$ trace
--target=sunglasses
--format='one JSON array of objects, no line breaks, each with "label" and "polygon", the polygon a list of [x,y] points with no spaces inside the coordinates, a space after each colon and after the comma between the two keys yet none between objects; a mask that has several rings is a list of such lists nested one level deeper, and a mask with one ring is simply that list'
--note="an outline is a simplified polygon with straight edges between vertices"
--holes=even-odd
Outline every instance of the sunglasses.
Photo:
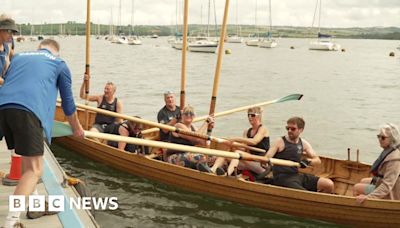
[{"label": "sunglasses", "polygon": [[194,116],[196,115],[192,112],[184,112],[183,115],[188,116]]},{"label": "sunglasses", "polygon": [[9,29],[4,31],[8,32],[7,33],[12,35],[16,33],[15,31]]},{"label": "sunglasses", "polygon": [[377,134],[377,138],[380,140],[385,140],[386,138],[390,138],[388,136],[378,135]]},{"label": "sunglasses", "polygon": [[286,130],[289,131],[295,131],[298,129],[296,127],[292,127],[286,126]]},{"label": "sunglasses", "polygon": [[261,114],[255,113],[248,113],[248,117],[250,118],[251,116],[253,118],[260,115]]}]

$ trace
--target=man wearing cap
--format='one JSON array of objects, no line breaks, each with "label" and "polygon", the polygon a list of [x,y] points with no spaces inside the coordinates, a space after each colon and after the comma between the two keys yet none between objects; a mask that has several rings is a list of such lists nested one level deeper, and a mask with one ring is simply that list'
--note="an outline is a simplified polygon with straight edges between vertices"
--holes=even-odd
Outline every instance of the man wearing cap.
[{"label": "man wearing cap", "polygon": [[2,85],[4,81],[3,76],[5,73],[7,69],[10,62],[10,59],[13,54],[12,47],[11,49],[9,43],[12,42],[12,36],[13,34],[18,32],[17,27],[14,20],[7,16],[3,14],[1,15],[0,16],[0,85]]},{"label": "man wearing cap", "polygon": [[[13,50],[9,45],[10,41],[12,41],[12,36],[13,34],[18,32],[17,27],[14,20],[7,16],[3,14],[1,15],[0,16],[0,87],[4,82],[4,81],[3,77],[9,65],[10,61],[11,58],[13,54]],[[3,137],[3,133],[1,129],[0,128],[0,139],[1,141]]]},{"label": "man wearing cap", "polygon": [[[83,138],[84,132],[77,116],[76,108],[71,88],[71,75],[67,65],[63,60],[58,57],[59,49],[59,45],[55,40],[47,39],[41,42],[37,51],[26,52],[17,54],[14,57],[5,76],[4,84],[0,89],[0,127],[4,130],[6,142],[9,149],[15,149],[15,153],[22,155],[22,175],[16,188],[13,195],[21,195],[28,196],[34,191],[37,183],[43,172],[43,159],[44,147],[43,132],[44,132],[48,142],[50,144],[52,134],[51,133],[54,118],[57,95],[59,90],[62,101],[62,107],[75,136]],[[16,212],[10,211],[6,219],[5,227],[12,227],[19,222],[20,212]]]},{"label": "man wearing cap", "polygon": [[[166,91],[165,93],[164,91],[164,96],[165,106],[158,112],[157,119],[159,123],[166,124],[172,126],[173,126],[179,121],[181,112],[180,111],[180,107],[176,105],[175,97],[174,93],[170,91]],[[160,130],[160,140],[163,141],[168,141],[170,133],[166,130]]]}]

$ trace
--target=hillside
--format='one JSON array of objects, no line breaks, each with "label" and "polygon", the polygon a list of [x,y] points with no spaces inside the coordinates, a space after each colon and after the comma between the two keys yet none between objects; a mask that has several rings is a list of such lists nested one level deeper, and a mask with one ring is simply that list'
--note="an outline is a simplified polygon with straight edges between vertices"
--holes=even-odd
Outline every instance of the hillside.
[{"label": "hillside", "polygon": [[[400,40],[400,27],[367,27],[363,28],[355,27],[353,28],[321,28],[321,32],[330,34],[338,38],[369,39],[385,39]],[[37,25],[24,24],[20,25],[23,35],[56,35],[60,34],[69,35],[85,35],[85,24],[72,22],[68,22],[64,24],[45,24]],[[275,26],[273,29],[273,36],[278,37],[305,38],[316,37],[317,32],[317,28],[303,27]],[[134,27],[134,34],[143,36],[155,34],[162,36],[167,36],[174,35],[175,33],[176,26],[160,26],[138,25]],[[264,25],[257,28],[251,25],[241,25],[240,28],[241,32],[241,36],[245,37],[256,34],[257,29],[260,36],[265,36],[267,29]],[[93,35],[108,35],[111,29],[111,25],[102,25],[92,24],[91,29]],[[206,30],[206,25],[189,25],[189,34],[192,35],[204,34]],[[113,26],[114,33],[123,33],[128,35],[131,28],[131,26],[120,26],[122,27]],[[220,26],[210,26],[210,32],[211,36],[219,35]],[[236,30],[236,26],[232,25],[228,25],[228,34],[234,34]],[[181,26],[177,27],[181,30]]]}]

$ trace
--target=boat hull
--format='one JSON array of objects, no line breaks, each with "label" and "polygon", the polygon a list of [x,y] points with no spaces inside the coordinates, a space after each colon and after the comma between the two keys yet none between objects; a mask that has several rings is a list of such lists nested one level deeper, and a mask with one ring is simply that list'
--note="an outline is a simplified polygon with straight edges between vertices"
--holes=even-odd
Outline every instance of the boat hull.
[{"label": "boat hull", "polygon": [[173,165],[160,161],[151,159],[145,156],[138,155],[125,152],[88,139],[79,139],[71,137],[63,137],[55,140],[55,142],[89,158],[103,163],[120,170],[126,172],[139,176],[145,177],[187,190],[206,194],[272,211],[303,217],[360,226],[382,226],[383,221],[385,227],[398,227],[400,223],[397,218],[400,216],[400,203],[391,201],[380,201],[370,200],[363,206],[358,206],[352,197],[310,192],[283,188],[276,186],[255,183],[232,178],[217,176],[199,172],[199,171]]},{"label": "boat hull", "polygon": [[263,40],[259,42],[259,47],[264,48],[273,48],[277,46],[277,42],[274,40]]},{"label": "boat hull", "polygon": [[259,46],[259,42],[261,42],[257,39],[253,40],[248,40],[244,43],[248,46],[252,46],[257,47]]},{"label": "boat hull", "polygon": [[226,41],[228,43],[241,43],[243,42],[243,38],[235,36],[231,36],[233,37],[228,37]]},{"label": "boat hull", "polygon": [[[153,159],[149,157],[125,152],[90,139],[83,139],[72,137],[64,137],[53,140],[57,143],[89,158],[98,161],[125,172],[151,179],[187,190],[206,194],[272,211],[313,219],[317,219],[331,222],[370,227],[400,227],[400,201],[380,200],[368,200],[360,207],[352,196],[352,186],[364,177],[368,176],[370,166],[365,164],[352,161],[345,161],[322,157],[322,166],[315,168],[309,167],[303,171],[330,178],[335,182],[335,194],[327,194],[284,188],[276,186],[256,183],[242,180],[232,177],[218,176],[174,165]],[[62,111],[58,108],[56,114],[56,120],[65,121]],[[90,124],[94,119],[94,114],[89,112]],[[79,117],[82,121],[84,115],[80,109]],[[212,147],[221,149],[220,145],[212,145]]]}]

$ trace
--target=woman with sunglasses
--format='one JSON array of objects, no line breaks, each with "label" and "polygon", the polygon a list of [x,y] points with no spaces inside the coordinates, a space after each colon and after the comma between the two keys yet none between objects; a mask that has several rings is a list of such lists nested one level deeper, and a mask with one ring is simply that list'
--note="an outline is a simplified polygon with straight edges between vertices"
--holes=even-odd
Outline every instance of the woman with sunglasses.
[{"label": "woman with sunglasses", "polygon": [[379,143],[383,150],[377,159],[373,164],[371,168],[372,178],[363,178],[360,183],[356,184],[353,189],[353,192],[356,197],[356,201],[361,204],[367,199],[375,198],[378,199],[383,199],[400,200],[400,177],[399,179],[400,171],[400,135],[398,127],[396,125],[388,123],[382,126],[378,135],[377,135]]},{"label": "woman with sunglasses", "polygon": [[[210,169],[207,164],[208,160],[208,157],[204,155],[184,152],[172,150],[167,150],[167,161],[170,163],[190,168],[208,171]],[[183,110],[180,122],[176,123],[174,127],[187,131],[192,131],[201,134],[206,134],[207,129],[212,129],[214,125],[214,118],[210,115],[198,130],[192,124],[195,115],[194,108],[190,106],[186,106]],[[174,143],[185,145],[193,146],[198,145],[202,146],[206,146],[206,140],[203,139],[174,132],[171,133],[169,138],[169,142]]]},{"label": "woman with sunglasses", "polygon": [[[265,152],[249,151],[248,152],[255,155],[264,156],[268,150],[270,146],[270,142],[268,129],[262,124],[262,111],[261,107],[254,107],[249,109],[247,114],[249,123],[250,123],[251,127],[247,129],[243,132],[243,137],[237,137],[229,138],[229,142],[226,144],[231,144],[231,142],[237,142],[242,143],[265,150]],[[240,161],[237,159],[232,159],[228,167],[227,172],[228,176],[232,174],[236,168],[239,170],[249,170],[256,174],[257,174],[257,178],[264,178],[266,170],[261,166],[260,162],[250,161]],[[215,162],[211,170],[219,175],[223,175],[224,173],[221,167],[225,164],[226,158],[219,157]]]}]

